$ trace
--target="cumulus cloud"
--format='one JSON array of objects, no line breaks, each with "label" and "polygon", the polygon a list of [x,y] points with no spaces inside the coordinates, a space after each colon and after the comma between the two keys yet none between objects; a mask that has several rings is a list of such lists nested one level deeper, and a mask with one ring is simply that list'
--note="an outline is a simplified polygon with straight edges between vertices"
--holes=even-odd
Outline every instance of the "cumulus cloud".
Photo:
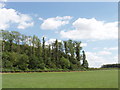
[{"label": "cumulus cloud", "polygon": [[8,1],[6,0],[0,0],[0,8],[1,8],[5,7],[5,3],[4,2]]},{"label": "cumulus cloud", "polygon": [[63,38],[76,39],[84,39],[99,40],[113,39],[117,39],[118,37],[118,22],[106,22],[97,20],[94,18],[89,19],[85,18],[79,18],[74,22],[72,23],[74,24],[72,24],[74,28],[73,30],[63,31],[60,32],[60,33]]},{"label": "cumulus cloud", "polygon": [[62,26],[68,24],[70,19],[72,19],[72,17],[70,16],[66,16],[62,17],[56,16],[58,17],[49,18],[44,20],[41,18],[38,19],[43,21],[44,22],[40,25],[41,29],[46,30],[52,30],[57,29]]},{"label": "cumulus cloud", "polygon": [[4,3],[0,3],[0,8],[2,8],[6,5]]},{"label": "cumulus cloud", "polygon": [[[116,54],[116,56],[109,56],[110,55],[112,54],[109,52],[101,51],[99,52],[86,52],[86,57],[89,63],[89,66],[92,67],[97,67],[95,68],[101,67],[101,65],[105,64],[109,64],[118,63],[118,59]],[[107,55],[110,57],[105,57],[105,55]]]},{"label": "cumulus cloud", "polygon": [[44,19],[40,17],[41,18],[37,18],[42,21],[44,20]]},{"label": "cumulus cloud", "polygon": [[[10,27],[10,25],[14,24],[18,24],[17,28],[20,29],[24,29],[28,27],[33,26],[34,23],[33,23],[32,19],[29,15],[25,14],[23,14],[19,12],[14,9],[10,9],[4,8],[5,4],[2,2],[0,4],[0,29],[6,29]],[[6,1],[7,0],[3,0],[1,1]]]},{"label": "cumulus cloud", "polygon": [[0,2],[7,2],[7,0],[0,0]]},{"label": "cumulus cloud", "polygon": [[5,6],[5,2],[7,2],[7,0],[0,0],[0,8],[6,7]]},{"label": "cumulus cloud", "polygon": [[86,47],[87,45],[87,43],[81,43],[81,47]]},{"label": "cumulus cloud", "polygon": [[[50,39],[44,43],[47,45],[54,43],[56,40],[57,39],[51,39],[53,38]],[[63,42],[60,40],[58,40],[58,42]]]}]

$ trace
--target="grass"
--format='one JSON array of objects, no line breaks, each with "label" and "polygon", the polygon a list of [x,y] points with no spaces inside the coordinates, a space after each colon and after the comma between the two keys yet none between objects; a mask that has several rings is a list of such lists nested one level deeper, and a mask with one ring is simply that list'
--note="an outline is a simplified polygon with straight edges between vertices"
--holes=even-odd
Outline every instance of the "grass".
[{"label": "grass", "polygon": [[118,71],[116,70],[99,70],[95,71],[91,71],[75,72],[51,72],[35,73],[15,73],[3,74],[3,85],[2,83],[3,88],[117,88],[118,86]]}]

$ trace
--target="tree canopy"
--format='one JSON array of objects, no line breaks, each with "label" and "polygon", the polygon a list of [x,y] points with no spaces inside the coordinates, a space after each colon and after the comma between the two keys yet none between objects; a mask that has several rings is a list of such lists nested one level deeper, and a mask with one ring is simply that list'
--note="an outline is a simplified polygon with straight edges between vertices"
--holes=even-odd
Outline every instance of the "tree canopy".
[{"label": "tree canopy", "polygon": [[[2,49],[3,53],[2,58],[3,71],[4,69],[13,70],[23,70],[21,71],[31,70],[44,69],[42,70],[49,69],[61,69],[74,70],[84,68],[88,68],[88,63],[86,59],[85,52],[84,50],[82,55],[81,53],[82,51],[81,42],[79,41],[75,41],[71,40],[58,42],[57,38],[53,43],[46,45],[46,41],[44,37],[43,37],[41,41],[37,36],[28,36],[18,33],[20,32],[14,31],[8,31],[4,30],[3,32],[2,30],[2,38],[3,36],[2,43]],[[82,62],[82,63],[79,62],[83,61]]]}]

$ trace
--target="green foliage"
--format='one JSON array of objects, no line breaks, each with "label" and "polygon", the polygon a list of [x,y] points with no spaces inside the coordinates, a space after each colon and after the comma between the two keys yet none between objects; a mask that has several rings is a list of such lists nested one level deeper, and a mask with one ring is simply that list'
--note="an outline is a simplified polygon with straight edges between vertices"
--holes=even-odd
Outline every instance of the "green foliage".
[{"label": "green foliage", "polygon": [[22,70],[23,70],[27,69],[28,63],[29,60],[27,55],[23,54],[19,54],[14,52],[10,53],[12,52],[4,52],[2,58],[3,62],[2,60],[3,66],[3,68],[12,68],[16,67]]},{"label": "green foliage", "polygon": [[34,69],[38,67],[37,66],[39,62],[38,57],[37,57],[34,55],[33,55],[29,57],[29,67],[30,69]]},{"label": "green foliage", "polygon": [[88,63],[86,59],[85,53],[84,52],[82,56],[80,53],[82,47],[80,46],[81,42],[77,41],[67,40],[69,41],[63,41],[63,43],[58,41],[57,39],[52,43],[48,45],[46,45],[45,39],[43,36],[42,41],[43,42],[39,42],[41,41],[38,37],[34,35],[35,36],[28,36],[18,33],[20,32],[14,31],[10,31],[12,32],[6,31],[2,31],[3,35],[2,33],[3,38],[2,45],[3,54],[2,57],[3,62],[2,62],[4,70],[19,71],[23,70],[21,71],[42,70],[50,70],[48,69],[55,70],[61,70],[59,69],[68,70],[73,70],[82,69],[80,64],[81,60],[83,61],[82,66],[82,67],[87,68],[88,68]]},{"label": "green foliage", "polygon": [[88,64],[87,60],[85,60],[84,67],[87,68],[88,68]]},{"label": "green foliage", "polygon": [[102,65],[101,68],[120,68],[120,63],[116,64],[110,64]]},{"label": "green foliage", "polygon": [[63,69],[71,67],[70,66],[70,61],[67,59],[63,57],[60,59],[60,62]]},{"label": "green foliage", "polygon": [[12,68],[15,63],[16,63],[18,59],[16,54],[14,53],[7,52],[3,52],[2,59],[3,67],[8,68]]},{"label": "green foliage", "polygon": [[18,63],[17,64],[19,69],[23,70],[27,70],[28,68],[29,57],[27,55],[23,54],[22,54],[18,57],[20,57]]},{"label": "green foliage", "polygon": [[81,42],[75,42],[75,47],[76,45],[75,49],[76,53],[76,57],[77,61],[81,62],[80,61],[81,57],[80,56],[80,49],[81,51],[82,47],[80,47]]},{"label": "green foliage", "polygon": [[82,66],[85,68],[88,68],[88,61],[86,59],[85,51],[81,51],[83,52],[83,62]]},{"label": "green foliage", "polygon": [[78,66],[74,64],[70,63],[70,69],[73,70],[77,70],[78,68]]}]

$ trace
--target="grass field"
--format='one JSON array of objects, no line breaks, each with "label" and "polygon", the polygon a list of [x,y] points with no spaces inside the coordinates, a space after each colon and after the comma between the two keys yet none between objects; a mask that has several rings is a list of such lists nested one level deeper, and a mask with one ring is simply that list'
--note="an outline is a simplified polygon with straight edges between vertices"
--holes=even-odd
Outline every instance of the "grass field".
[{"label": "grass field", "polygon": [[117,88],[118,86],[118,71],[116,70],[100,70],[96,71],[91,71],[75,72],[51,72],[35,73],[17,73],[3,74],[3,85],[2,83],[3,88]]}]

